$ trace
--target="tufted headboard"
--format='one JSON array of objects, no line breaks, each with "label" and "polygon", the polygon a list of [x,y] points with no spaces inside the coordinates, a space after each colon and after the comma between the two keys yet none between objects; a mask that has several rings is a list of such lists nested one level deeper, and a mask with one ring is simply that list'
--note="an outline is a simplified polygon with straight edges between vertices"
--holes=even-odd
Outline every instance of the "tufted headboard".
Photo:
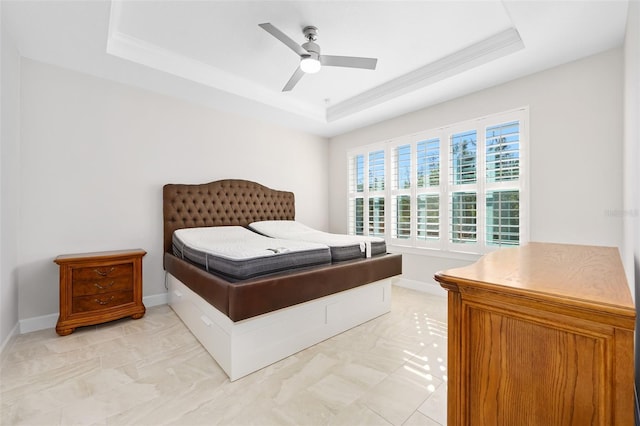
[{"label": "tufted headboard", "polygon": [[175,229],[212,226],[228,226],[232,225],[245,226],[255,221],[266,220],[295,220],[295,200],[292,192],[274,190],[257,183],[245,180],[233,179],[226,179],[203,184],[167,184],[163,188],[164,251],[171,253],[172,249],[172,236]]}]

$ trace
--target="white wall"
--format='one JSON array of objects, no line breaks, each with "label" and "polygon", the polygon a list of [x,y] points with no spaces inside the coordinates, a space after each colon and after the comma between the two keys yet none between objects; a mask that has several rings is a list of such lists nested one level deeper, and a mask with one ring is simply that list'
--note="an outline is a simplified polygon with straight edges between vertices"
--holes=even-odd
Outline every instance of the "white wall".
[{"label": "white wall", "polygon": [[279,127],[233,114],[225,113],[132,87],[29,60],[22,60],[21,156],[21,200],[19,270],[19,317],[25,319],[58,312],[58,268],[52,261],[58,254],[140,247],[149,252],[143,261],[144,296],[165,293],[162,263],[162,186],[167,183],[198,183],[227,178],[239,178],[253,180],[273,188],[293,191],[296,196],[297,218],[317,228],[327,229],[328,180],[328,143],[326,139]]},{"label": "white wall", "polygon": [[625,258],[630,284],[633,293],[634,282],[640,282],[640,276],[634,273],[634,257],[637,268],[640,261],[640,174],[638,170],[640,166],[640,107],[640,2],[630,2],[627,23],[624,51],[624,108],[625,112],[624,135],[624,200],[625,204],[623,215],[625,220],[624,235],[625,242],[624,246]]},{"label": "white wall", "polygon": [[636,290],[640,292],[640,274],[634,274],[634,257],[636,268],[640,267],[640,173],[638,169],[640,165],[640,30],[640,2],[630,2],[628,16],[624,50],[624,70],[625,74],[624,87],[625,120],[624,131],[624,162],[625,180],[624,191],[625,205],[624,212],[625,226],[624,230],[625,244],[625,258],[633,294],[634,281]]},{"label": "white wall", "polygon": [[[617,212],[622,211],[622,92],[622,49],[615,49],[450,101],[330,139],[329,159],[330,175],[330,229],[335,232],[346,232],[346,189],[347,175],[346,152],[354,147],[520,107],[530,106],[530,236],[533,241],[557,242],[617,246],[622,245],[622,218]],[[433,284],[432,276],[437,270],[460,266],[461,261],[420,255],[410,255],[403,258],[403,274],[407,279]]]},{"label": "white wall", "polygon": [[[624,259],[630,286],[636,302],[636,312],[640,307],[640,173],[638,169],[640,165],[640,104],[640,2],[632,1],[629,6],[624,51],[624,101],[625,109],[624,140],[624,158],[625,182],[624,199],[625,203],[624,212],[624,236],[625,240],[624,249]],[[636,317],[636,349],[635,354],[636,388],[640,388],[640,352],[637,347],[640,340],[640,316]]]},{"label": "white wall", "polygon": [[[11,38],[5,29],[5,25],[0,24],[1,30],[1,50],[0,117],[1,140],[0,149],[0,329],[0,350],[4,347],[8,340],[15,331],[18,319],[18,297],[17,274],[18,230],[17,226],[19,199],[19,171],[18,167],[20,130],[19,121],[20,89],[20,57]],[[3,6],[0,1],[0,15]]]}]

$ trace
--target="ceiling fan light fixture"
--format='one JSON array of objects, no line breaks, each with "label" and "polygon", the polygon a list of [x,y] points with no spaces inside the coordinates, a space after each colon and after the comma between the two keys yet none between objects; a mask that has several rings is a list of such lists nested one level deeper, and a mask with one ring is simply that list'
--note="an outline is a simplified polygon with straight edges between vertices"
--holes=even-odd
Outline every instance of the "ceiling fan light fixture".
[{"label": "ceiling fan light fixture", "polygon": [[321,66],[320,60],[312,55],[306,56],[302,58],[300,62],[300,66],[301,70],[307,73],[311,74],[316,73],[320,70]]},{"label": "ceiling fan light fixture", "polygon": [[300,45],[280,30],[270,23],[258,24],[263,29],[288,47],[298,55],[300,59],[299,65],[281,91],[286,92],[291,91],[304,75],[308,73],[312,74],[318,72],[324,66],[356,68],[373,70],[376,68],[377,58],[368,58],[348,56],[321,55],[320,47],[316,42],[318,29],[313,26],[307,26],[303,28],[303,33],[307,41]]}]

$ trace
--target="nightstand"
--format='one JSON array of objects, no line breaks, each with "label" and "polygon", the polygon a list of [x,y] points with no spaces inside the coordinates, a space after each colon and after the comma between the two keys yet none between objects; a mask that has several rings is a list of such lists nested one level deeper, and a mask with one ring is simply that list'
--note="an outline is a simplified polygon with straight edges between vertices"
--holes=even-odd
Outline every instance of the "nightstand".
[{"label": "nightstand", "polygon": [[102,323],[130,316],[134,319],[139,319],[145,314],[145,308],[142,301],[142,258],[146,253],[143,249],[124,250],[63,255],[59,256],[53,261],[60,267],[60,313],[55,332],[62,336],[70,334],[78,327]]}]

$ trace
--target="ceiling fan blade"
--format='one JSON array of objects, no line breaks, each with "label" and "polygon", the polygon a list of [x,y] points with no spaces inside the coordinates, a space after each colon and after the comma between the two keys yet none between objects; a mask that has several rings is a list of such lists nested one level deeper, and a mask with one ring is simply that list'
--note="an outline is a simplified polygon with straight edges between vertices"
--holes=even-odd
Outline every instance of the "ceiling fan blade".
[{"label": "ceiling fan blade", "polygon": [[270,23],[264,23],[258,25],[287,46],[300,56],[309,53],[292,39]]},{"label": "ceiling fan blade", "polygon": [[355,57],[343,56],[321,55],[320,60],[321,64],[325,66],[329,66],[348,67],[357,68],[368,69],[375,70],[377,63],[377,58],[371,58]]},{"label": "ceiling fan blade", "polygon": [[294,73],[286,84],[282,90],[283,92],[290,91],[293,89],[293,88],[303,76],[305,73],[301,68],[299,65],[298,67]]}]

